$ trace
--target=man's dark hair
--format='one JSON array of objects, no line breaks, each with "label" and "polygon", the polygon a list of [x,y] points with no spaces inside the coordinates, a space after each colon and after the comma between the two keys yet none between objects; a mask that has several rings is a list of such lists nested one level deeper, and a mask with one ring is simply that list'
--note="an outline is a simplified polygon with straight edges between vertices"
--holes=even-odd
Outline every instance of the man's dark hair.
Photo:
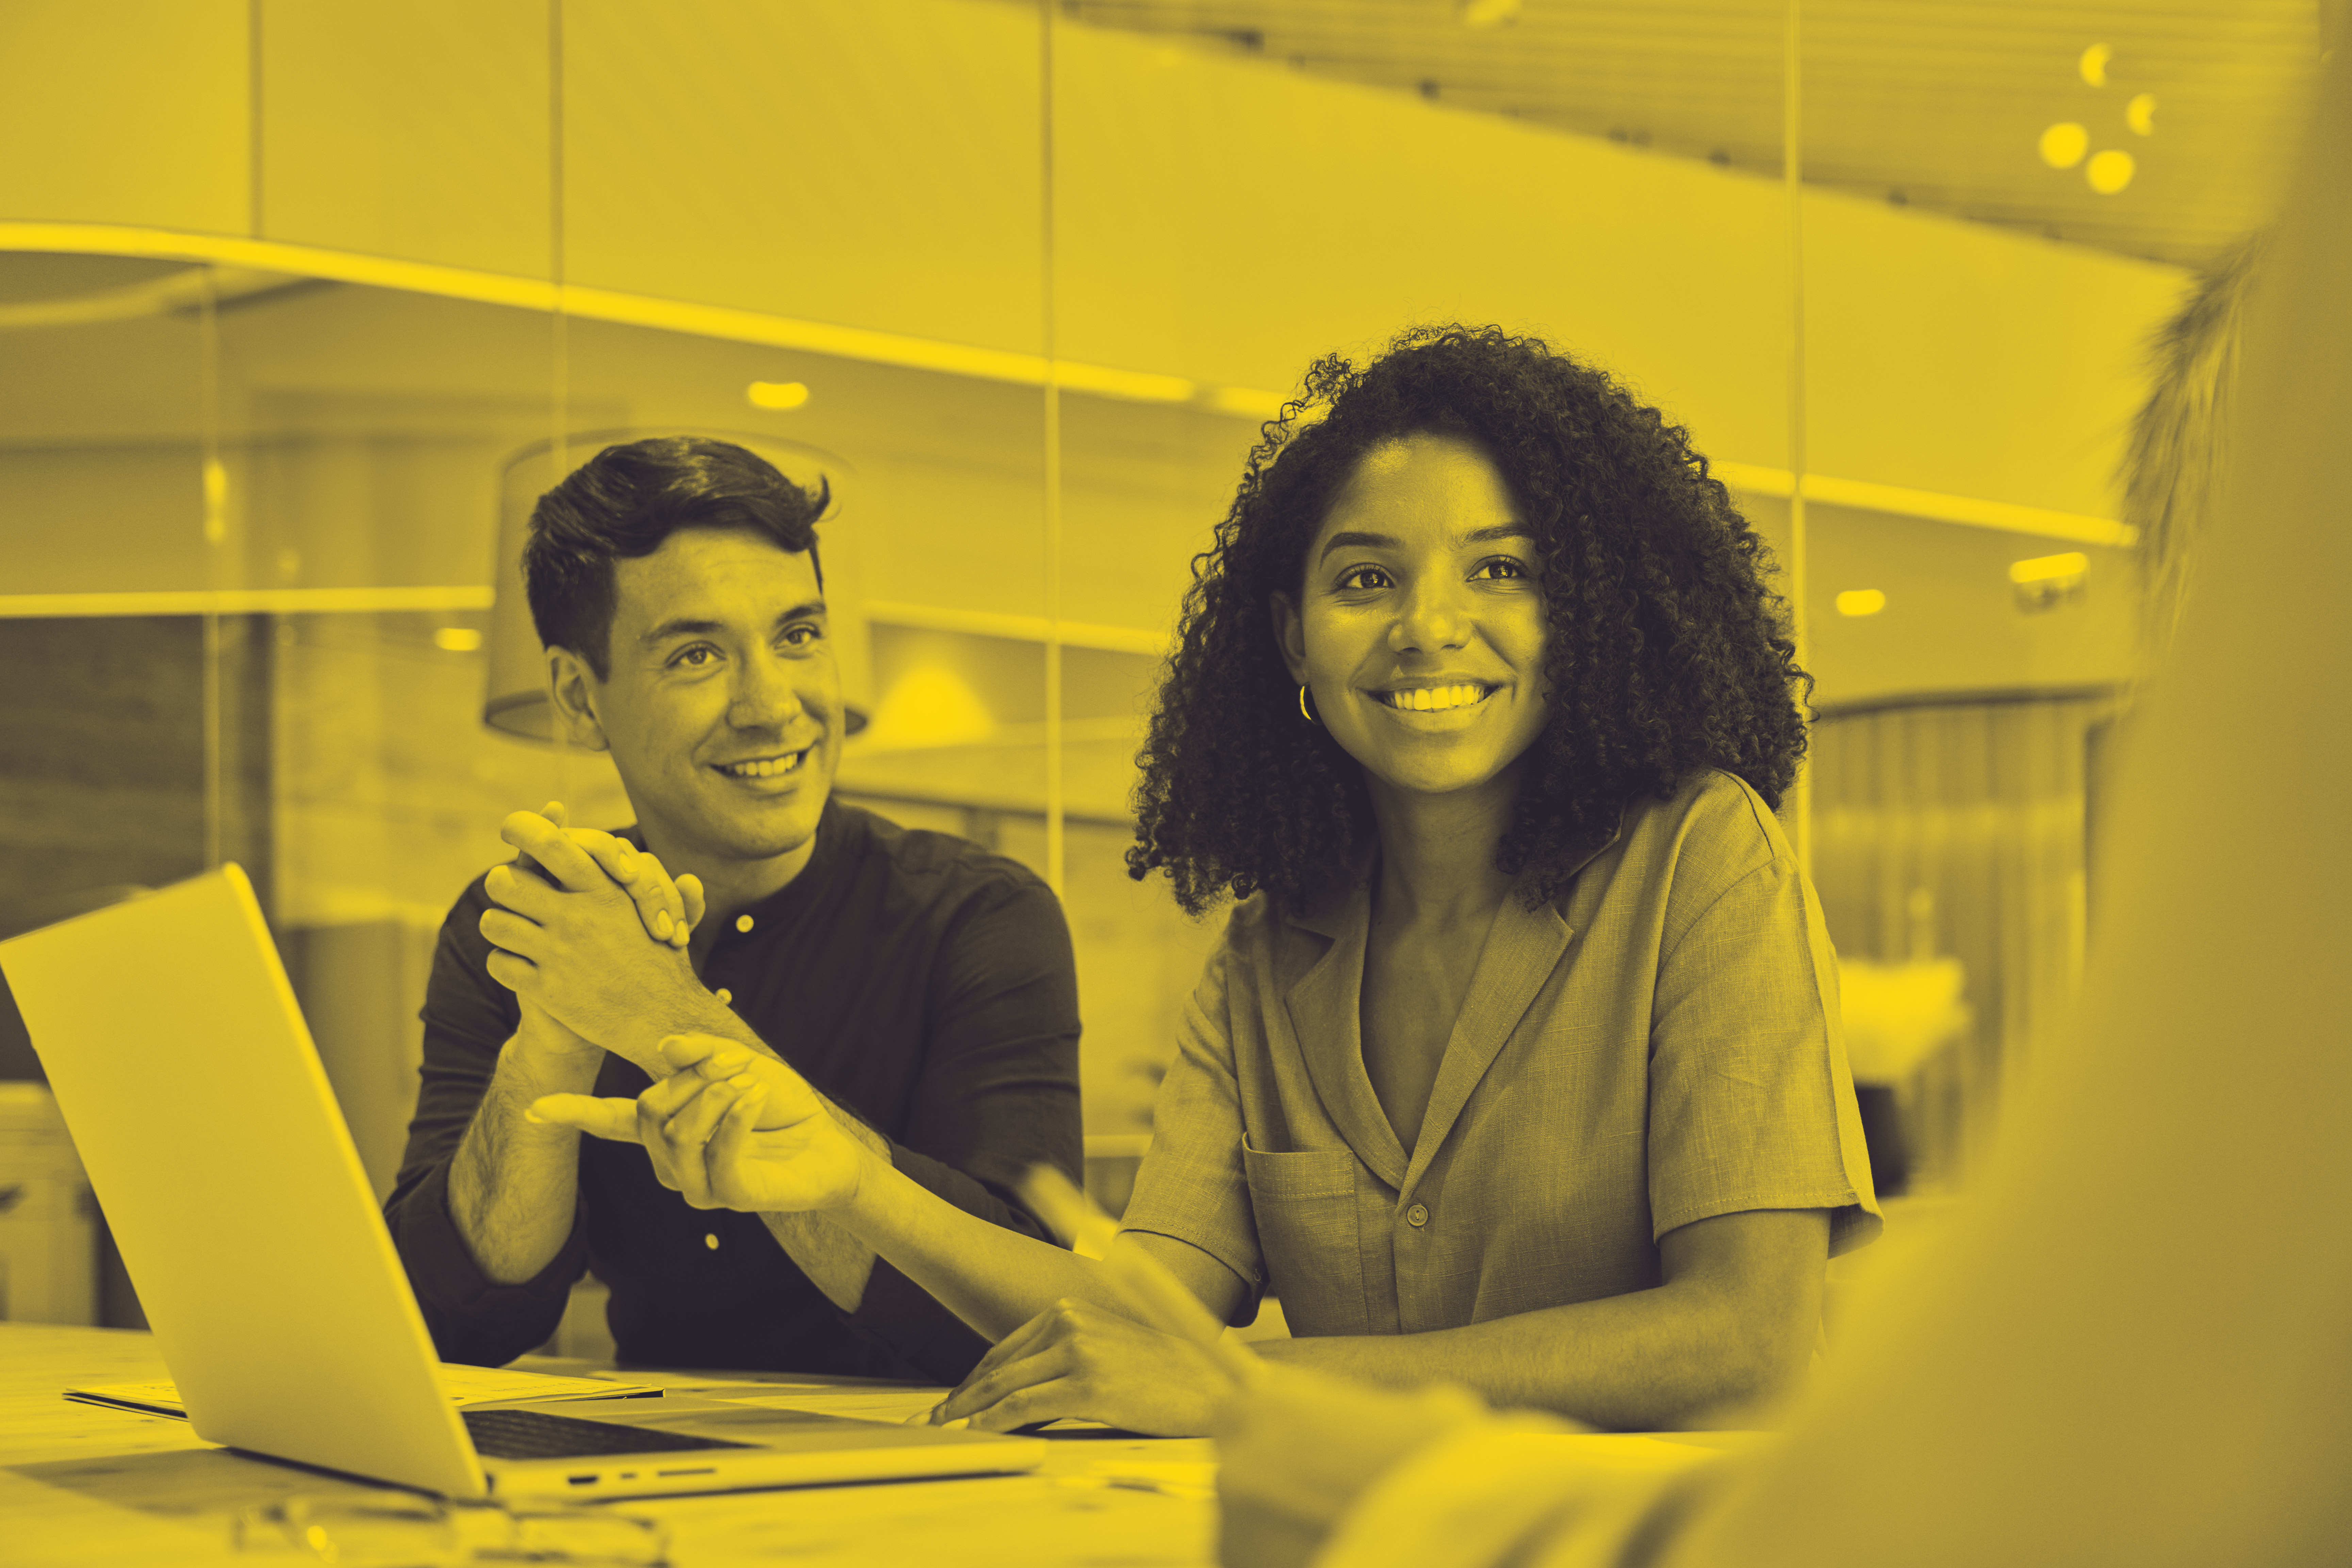
[{"label": "man's dark hair", "polygon": [[614,559],[650,556],[673,533],[684,528],[743,529],[764,534],[787,552],[808,552],[822,588],[814,526],[830,503],[829,483],[821,476],[814,492],[796,485],[763,458],[738,445],[706,437],[669,436],[608,447],[541,498],[532,511],[523,565],[528,603],[543,646],[566,647],[587,661],[600,681],[610,678],[610,629],[615,609]]},{"label": "man's dark hair", "polygon": [[1362,768],[1323,729],[1304,720],[1273,628],[1270,596],[1301,593],[1307,551],[1337,494],[1369,450],[1402,437],[1446,433],[1475,442],[1498,468],[1534,540],[1548,621],[1548,720],[1530,747],[1515,816],[1497,847],[1496,869],[1518,877],[1531,903],[1552,900],[1633,797],[1668,798],[1695,771],[1713,765],[1745,779],[1776,810],[1807,744],[1797,697],[1811,681],[1795,664],[1782,604],[1769,589],[1769,553],[1679,428],[1595,367],[1500,328],[1446,325],[1412,329],[1361,371],[1332,355],[1309,371],[1304,395],[1265,426],[1213,547],[1198,558],[1139,763],[1138,841],[1126,857],[1135,878],[1165,867],[1182,907],[1198,915],[1221,896],[1263,889],[1287,905],[1313,897],[1344,866],[1373,826]]}]

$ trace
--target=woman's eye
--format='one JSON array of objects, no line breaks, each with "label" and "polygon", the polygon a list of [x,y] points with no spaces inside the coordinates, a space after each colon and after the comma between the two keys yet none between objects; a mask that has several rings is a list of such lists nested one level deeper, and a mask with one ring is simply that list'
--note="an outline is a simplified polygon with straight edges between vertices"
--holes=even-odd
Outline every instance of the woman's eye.
[{"label": "woman's eye", "polygon": [[1494,558],[1480,563],[1474,573],[1474,578],[1487,577],[1491,580],[1504,580],[1527,577],[1529,574],[1523,563],[1512,558]]},{"label": "woman's eye", "polygon": [[1379,567],[1362,566],[1349,570],[1335,584],[1341,589],[1371,589],[1390,585],[1386,573]]},{"label": "woman's eye", "polygon": [[716,655],[716,650],[703,646],[698,646],[685,649],[672,660],[674,666],[696,668],[704,668]]}]

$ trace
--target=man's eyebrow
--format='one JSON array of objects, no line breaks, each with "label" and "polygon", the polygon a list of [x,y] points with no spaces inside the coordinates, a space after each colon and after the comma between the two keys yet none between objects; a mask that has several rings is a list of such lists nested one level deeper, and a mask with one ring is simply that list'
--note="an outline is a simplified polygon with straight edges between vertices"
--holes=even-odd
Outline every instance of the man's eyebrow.
[{"label": "man's eyebrow", "polygon": [[[1395,549],[1402,542],[1391,536],[1364,531],[1344,531],[1334,534],[1327,541],[1321,554],[1327,555],[1335,550],[1349,548]],[[1523,524],[1513,521],[1475,530],[1457,537],[1454,542],[1456,547],[1493,542],[1509,538],[1532,538],[1532,532]]]},{"label": "man's eyebrow", "polygon": [[[640,638],[641,646],[650,647],[678,637],[718,635],[727,629],[724,624],[717,621],[687,617],[674,617],[656,625]],[[812,600],[792,607],[778,616],[774,624],[782,626],[790,622],[825,615],[826,606],[823,600]]]}]

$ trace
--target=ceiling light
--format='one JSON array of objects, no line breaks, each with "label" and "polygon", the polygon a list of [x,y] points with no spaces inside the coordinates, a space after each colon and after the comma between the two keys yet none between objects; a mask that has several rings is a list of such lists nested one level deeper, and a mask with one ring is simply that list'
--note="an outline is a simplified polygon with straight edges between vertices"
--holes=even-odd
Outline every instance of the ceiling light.
[{"label": "ceiling light", "polygon": [[445,626],[436,629],[434,640],[436,647],[443,650],[457,653],[468,653],[477,651],[483,646],[484,634],[477,628],[456,626]]},{"label": "ceiling light", "polygon": [[866,743],[873,750],[920,749],[985,742],[997,728],[993,714],[962,672],[941,663],[924,663],[902,673],[878,700]]},{"label": "ceiling light", "polygon": [[2106,68],[2115,53],[2109,44],[2098,43],[2086,47],[2080,58],[2078,67],[2082,79],[2086,84],[2097,88],[2106,86]]},{"label": "ceiling light", "polygon": [[787,410],[798,408],[808,401],[810,394],[806,385],[798,382],[776,383],[755,381],[749,385],[746,391],[747,399],[753,407],[771,410]]},{"label": "ceiling light", "polygon": [[1460,9],[1461,18],[1465,25],[1474,28],[1488,28],[1517,18],[1521,9],[1523,0],[1463,0]]},{"label": "ceiling light", "polygon": [[2086,573],[2089,562],[2086,552],[2070,552],[2013,562],[2009,570],[2010,580],[2014,584],[2021,584],[2081,575]]},{"label": "ceiling light", "polygon": [[2125,116],[2127,124],[2132,131],[2143,137],[2153,133],[2153,117],[2157,105],[2155,95],[2148,93],[2142,93],[2134,97],[2126,106]]},{"label": "ceiling light", "polygon": [[2078,551],[2012,562],[2009,574],[2018,608],[2028,613],[2046,611],[2081,597],[2089,563],[2087,555]]},{"label": "ceiling light", "polygon": [[2051,125],[2042,133],[2039,142],[2040,155],[2049,166],[2058,169],[2070,168],[2083,158],[2088,147],[2088,132],[2083,125],[2074,122],[2061,122]]},{"label": "ceiling light", "polygon": [[1874,589],[1842,591],[1835,597],[1835,606],[1841,616],[1856,617],[1874,615],[1885,608],[1886,595],[1881,591]]},{"label": "ceiling light", "polygon": [[2093,155],[2085,166],[2086,181],[2094,191],[2102,195],[2116,195],[2129,184],[2136,171],[2136,162],[2128,153],[2118,150],[2104,150]]}]

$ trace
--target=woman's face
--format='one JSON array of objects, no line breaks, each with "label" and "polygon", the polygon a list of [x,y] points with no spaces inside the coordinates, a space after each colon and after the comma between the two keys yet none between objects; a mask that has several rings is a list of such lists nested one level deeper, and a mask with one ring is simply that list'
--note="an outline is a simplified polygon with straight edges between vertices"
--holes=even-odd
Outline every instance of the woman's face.
[{"label": "woman's face", "polygon": [[1383,444],[1368,452],[1336,498],[1308,550],[1299,596],[1276,595],[1275,624],[1293,679],[1307,686],[1320,723],[1377,780],[1401,791],[1437,795],[1486,784],[1517,761],[1541,730],[1546,717],[1543,668],[1547,626],[1533,544],[1502,477],[1479,446],[1457,437],[1419,434]]}]

